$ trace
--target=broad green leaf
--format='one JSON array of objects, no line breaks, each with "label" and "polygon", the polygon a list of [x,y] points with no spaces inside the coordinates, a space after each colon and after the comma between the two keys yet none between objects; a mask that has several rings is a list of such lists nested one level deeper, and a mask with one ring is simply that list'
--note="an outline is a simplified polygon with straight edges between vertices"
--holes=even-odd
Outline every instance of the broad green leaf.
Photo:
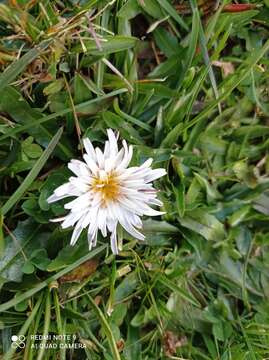
[{"label": "broad green leaf", "polygon": [[215,216],[208,213],[204,210],[200,209],[197,209],[189,213],[188,212],[184,218],[179,218],[179,223],[183,226],[201,235],[206,239],[218,242],[224,240],[226,235],[225,230],[223,225]]},{"label": "broad green leaf", "polygon": [[114,296],[115,302],[119,302],[124,300],[127,296],[131,295],[132,293],[136,288],[138,284],[138,281],[136,273],[132,272],[133,273],[128,274],[116,289],[115,292],[115,298]]},{"label": "broad green leaf", "polygon": [[137,0],[128,0],[120,9],[117,14],[118,17],[123,18],[126,20],[129,20],[133,18],[138,15],[141,11],[141,10],[138,4]]},{"label": "broad green leaf", "polygon": [[23,273],[24,265],[30,258],[32,253],[35,249],[39,249],[44,246],[44,244],[47,240],[47,234],[40,235],[39,227],[32,220],[28,219],[28,220],[19,223],[15,230],[12,232],[13,236],[9,236],[5,238],[5,250],[4,254],[0,259],[0,269],[1,277],[5,279],[5,281],[14,281],[18,282],[21,281]]},{"label": "broad green leaf", "polygon": [[56,258],[50,262],[50,263],[47,268],[47,271],[51,272],[53,271],[57,271],[61,269],[66,268],[66,266],[70,265],[79,259],[84,254],[88,251],[88,245],[84,237],[83,241],[78,242],[74,247],[69,245],[68,245],[60,250]]}]

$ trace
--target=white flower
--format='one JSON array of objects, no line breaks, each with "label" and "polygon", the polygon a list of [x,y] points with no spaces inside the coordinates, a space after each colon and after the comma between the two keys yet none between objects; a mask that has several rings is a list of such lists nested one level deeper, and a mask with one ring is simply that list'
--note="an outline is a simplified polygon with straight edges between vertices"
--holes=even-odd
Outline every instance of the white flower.
[{"label": "white flower", "polygon": [[118,223],[130,234],[140,240],[144,240],[144,235],[137,230],[142,228],[141,215],[156,216],[164,213],[152,209],[149,205],[162,206],[162,202],[155,197],[157,192],[152,185],[152,181],[161,177],[167,173],[164,169],[151,169],[152,159],[148,159],[140,166],[127,168],[131,160],[133,152],[132,146],[128,147],[126,141],[122,142],[123,146],[119,151],[117,141],[113,130],[107,130],[108,137],[103,152],[98,147],[94,149],[91,141],[87,138],[83,140],[86,152],[83,156],[85,162],[74,160],[69,161],[68,167],[77,177],[70,177],[68,182],[55,189],[54,193],[47,199],[48,203],[52,203],[67,197],[77,197],[63,206],[70,211],[67,216],[51,221],[63,221],[61,225],[63,229],[75,225],[71,240],[71,245],[75,244],[84,228],[88,227],[88,235],[89,249],[96,246],[98,229],[105,238],[110,231],[111,248],[114,254],[118,254],[117,235],[117,227]]}]

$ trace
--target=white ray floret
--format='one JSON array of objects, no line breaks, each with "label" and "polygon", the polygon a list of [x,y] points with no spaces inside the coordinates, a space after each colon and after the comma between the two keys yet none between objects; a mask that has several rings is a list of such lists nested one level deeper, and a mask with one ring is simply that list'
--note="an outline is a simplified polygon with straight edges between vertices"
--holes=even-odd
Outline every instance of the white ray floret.
[{"label": "white ray floret", "polygon": [[142,227],[141,215],[156,216],[164,213],[151,208],[149,205],[162,206],[162,202],[157,197],[157,191],[152,187],[152,182],[166,174],[165,169],[151,169],[152,159],[148,159],[140,166],[127,168],[133,156],[132,146],[128,146],[124,139],[122,143],[123,147],[119,150],[117,139],[113,131],[109,128],[107,131],[108,139],[105,143],[104,151],[94,147],[88,138],[83,140],[86,152],[83,157],[85,162],[78,160],[71,160],[67,167],[76,175],[71,177],[68,182],[55,189],[52,195],[47,200],[49,204],[68,197],[76,197],[63,206],[70,211],[66,216],[51,221],[60,221],[63,229],[75,225],[71,240],[71,246],[76,243],[83,229],[87,228],[89,249],[96,246],[98,230],[105,238],[109,232],[111,247],[114,254],[118,254],[117,227],[119,223],[132,236],[140,240],[144,240],[144,235],[139,231]]}]

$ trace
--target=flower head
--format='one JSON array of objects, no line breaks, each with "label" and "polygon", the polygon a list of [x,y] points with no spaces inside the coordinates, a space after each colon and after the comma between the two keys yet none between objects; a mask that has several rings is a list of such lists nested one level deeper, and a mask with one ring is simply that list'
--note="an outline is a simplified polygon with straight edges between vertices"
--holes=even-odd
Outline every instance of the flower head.
[{"label": "flower head", "polygon": [[94,147],[88,138],[83,140],[86,152],[83,156],[85,162],[78,160],[71,160],[67,166],[77,177],[71,176],[68,182],[55,189],[53,194],[47,200],[49,204],[67,197],[77,197],[63,206],[70,211],[66,216],[51,221],[62,221],[61,227],[64,229],[75,225],[71,240],[71,245],[75,244],[84,228],[88,228],[88,235],[89,249],[96,246],[98,229],[105,238],[109,231],[111,247],[114,254],[118,254],[117,235],[117,227],[119,223],[129,234],[142,241],[145,236],[137,230],[142,228],[141,215],[156,216],[164,213],[152,209],[149,205],[162,206],[162,202],[156,196],[157,191],[152,187],[152,181],[161,177],[167,173],[164,169],[151,169],[152,159],[148,159],[140,166],[128,168],[133,152],[132,146],[128,146],[124,139],[122,143],[123,147],[119,151],[116,137],[112,129],[107,130],[108,139],[105,143],[104,151]]}]

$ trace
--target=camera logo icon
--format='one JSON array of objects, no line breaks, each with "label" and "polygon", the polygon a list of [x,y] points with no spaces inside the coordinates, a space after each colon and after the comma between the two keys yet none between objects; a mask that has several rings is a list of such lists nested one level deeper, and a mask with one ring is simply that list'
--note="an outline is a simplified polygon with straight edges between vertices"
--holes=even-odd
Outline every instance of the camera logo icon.
[{"label": "camera logo icon", "polygon": [[12,342],[11,346],[14,348],[18,348],[22,349],[25,348],[25,336],[23,335],[18,335],[20,336],[14,335],[13,334],[11,338]]}]

